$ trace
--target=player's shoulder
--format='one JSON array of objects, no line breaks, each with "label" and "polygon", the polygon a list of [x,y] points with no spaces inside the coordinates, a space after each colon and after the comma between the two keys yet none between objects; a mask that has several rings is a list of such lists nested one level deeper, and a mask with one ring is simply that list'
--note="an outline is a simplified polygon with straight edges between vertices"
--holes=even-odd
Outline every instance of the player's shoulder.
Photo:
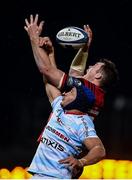
[{"label": "player's shoulder", "polygon": [[61,96],[59,96],[57,97],[53,100],[51,104],[52,108],[54,108],[56,106],[61,104],[62,100],[63,97]]}]

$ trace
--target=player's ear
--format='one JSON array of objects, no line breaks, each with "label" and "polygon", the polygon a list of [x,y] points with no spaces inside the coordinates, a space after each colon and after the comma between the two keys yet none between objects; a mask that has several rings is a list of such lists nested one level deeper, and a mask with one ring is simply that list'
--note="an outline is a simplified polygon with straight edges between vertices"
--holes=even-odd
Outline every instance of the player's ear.
[{"label": "player's ear", "polygon": [[101,79],[102,78],[102,74],[103,73],[100,72],[96,73],[95,78],[96,79]]}]

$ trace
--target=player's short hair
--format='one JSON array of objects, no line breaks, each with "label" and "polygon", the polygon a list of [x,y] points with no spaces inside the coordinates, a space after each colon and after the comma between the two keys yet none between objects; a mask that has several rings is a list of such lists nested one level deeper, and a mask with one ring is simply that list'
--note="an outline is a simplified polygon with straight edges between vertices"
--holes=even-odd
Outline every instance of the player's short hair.
[{"label": "player's short hair", "polygon": [[105,59],[100,59],[100,63],[101,62],[105,64],[101,67],[100,71],[102,71],[103,77],[100,83],[100,85],[103,89],[108,90],[116,86],[119,80],[119,74],[117,69],[115,63],[114,63],[110,60],[103,58]]}]

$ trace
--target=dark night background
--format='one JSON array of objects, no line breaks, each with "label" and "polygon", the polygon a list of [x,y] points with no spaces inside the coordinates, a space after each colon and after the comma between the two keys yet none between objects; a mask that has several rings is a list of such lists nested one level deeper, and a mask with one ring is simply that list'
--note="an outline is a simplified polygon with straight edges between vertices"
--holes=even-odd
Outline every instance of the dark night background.
[{"label": "dark night background", "polygon": [[24,29],[24,19],[28,17],[31,14],[39,13],[41,20],[45,20],[45,26],[43,34],[50,36],[55,47],[57,63],[60,68],[67,72],[71,61],[75,54],[75,50],[64,49],[57,44],[55,40],[55,36],[58,31],[64,27],[71,25],[81,27],[85,24],[89,24],[93,31],[93,40],[90,51],[89,58],[89,63],[94,63],[98,58],[103,57],[111,59],[115,62],[119,70],[120,78],[119,84],[114,92],[110,93],[108,98],[106,100],[106,105],[103,111],[95,122],[96,129],[106,148],[107,152],[106,158],[132,160],[132,145],[131,141],[132,137],[132,97],[131,93],[132,89],[131,80],[132,43],[132,25],[131,27],[132,19],[132,8],[130,0],[124,0],[114,1],[110,0],[102,1],[89,0],[81,1],[65,1],[25,0],[20,0],[18,1],[5,1],[3,5],[1,5],[1,25],[0,29],[1,41],[0,84],[0,168],[5,167],[11,169],[16,166],[20,165],[24,167],[29,166],[38,144],[36,140],[41,132],[50,112],[50,106],[46,96],[41,76],[34,61],[28,37]]}]

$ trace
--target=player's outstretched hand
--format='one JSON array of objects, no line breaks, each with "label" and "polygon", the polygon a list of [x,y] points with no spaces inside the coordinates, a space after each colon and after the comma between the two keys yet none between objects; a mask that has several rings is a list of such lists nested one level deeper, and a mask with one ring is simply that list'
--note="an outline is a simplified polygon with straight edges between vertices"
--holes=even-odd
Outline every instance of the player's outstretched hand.
[{"label": "player's outstretched hand", "polygon": [[42,22],[38,23],[39,16],[37,13],[34,18],[32,14],[31,14],[29,20],[26,18],[25,21],[26,26],[25,24],[24,28],[27,32],[29,36],[31,41],[33,41],[37,43],[39,42],[39,37],[41,34],[43,27],[44,21],[40,21]]}]

